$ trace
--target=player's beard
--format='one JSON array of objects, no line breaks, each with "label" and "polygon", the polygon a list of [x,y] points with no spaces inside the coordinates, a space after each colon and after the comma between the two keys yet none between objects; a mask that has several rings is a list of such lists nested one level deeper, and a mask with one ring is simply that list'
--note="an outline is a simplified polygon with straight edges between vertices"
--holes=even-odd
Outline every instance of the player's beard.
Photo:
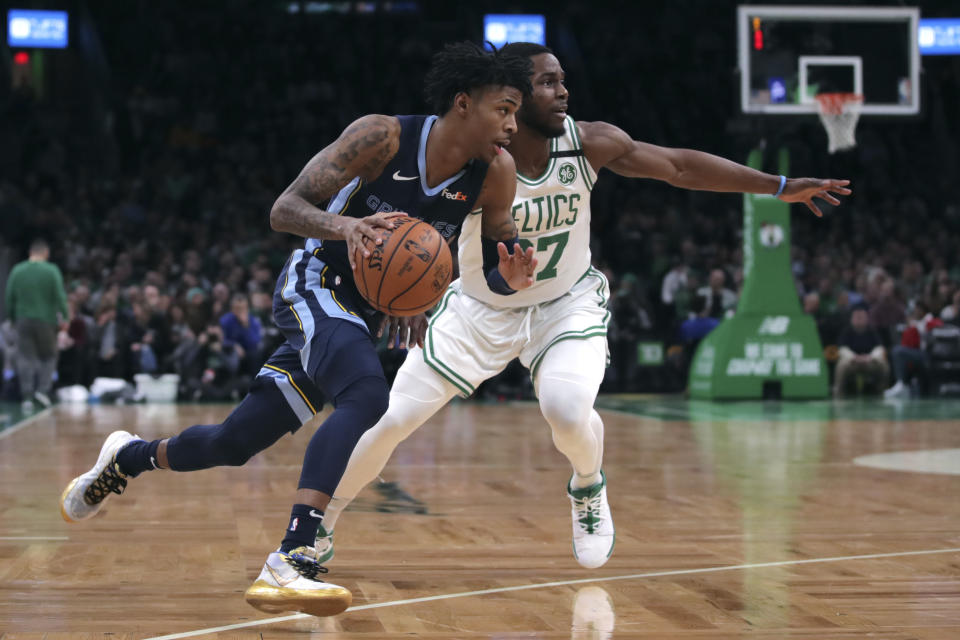
[{"label": "player's beard", "polygon": [[546,118],[540,118],[521,109],[518,115],[523,124],[529,127],[547,139],[563,136],[565,132],[564,126],[561,124],[556,127],[552,127],[546,123]]}]

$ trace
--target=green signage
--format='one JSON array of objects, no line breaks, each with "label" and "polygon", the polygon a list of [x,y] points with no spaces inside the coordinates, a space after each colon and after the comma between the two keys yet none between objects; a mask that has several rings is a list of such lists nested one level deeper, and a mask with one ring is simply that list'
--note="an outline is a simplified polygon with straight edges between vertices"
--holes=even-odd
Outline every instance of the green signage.
[{"label": "green signage", "polygon": [[[735,316],[726,319],[702,340],[692,362],[689,377],[690,397],[708,399],[747,399],[764,397],[764,389],[783,398],[822,398],[828,396],[828,373],[814,319],[802,312],[790,265],[790,228],[789,205],[769,195],[744,194],[744,283]],[[753,151],[747,165],[760,168],[760,151]],[[785,152],[780,153],[781,172],[787,173]]]},{"label": "green signage", "polygon": [[637,344],[637,363],[642,366],[661,366],[664,362],[664,356],[663,343],[659,342],[641,342]]}]

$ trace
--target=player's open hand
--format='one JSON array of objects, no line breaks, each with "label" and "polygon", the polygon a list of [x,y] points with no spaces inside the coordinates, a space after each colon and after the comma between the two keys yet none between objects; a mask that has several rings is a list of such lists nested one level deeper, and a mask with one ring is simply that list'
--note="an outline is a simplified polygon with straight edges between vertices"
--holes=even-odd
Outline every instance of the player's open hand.
[{"label": "player's open hand", "polygon": [[529,247],[524,251],[521,247],[519,242],[515,244],[513,254],[509,253],[504,242],[499,242],[497,246],[499,258],[498,269],[509,287],[515,290],[520,290],[530,287],[534,281],[533,275],[537,264],[533,247]]},{"label": "player's open hand", "polygon": [[415,344],[422,348],[428,323],[427,315],[423,314],[403,317],[384,316],[377,335],[382,337],[384,329],[388,329],[388,335],[387,346],[391,350],[395,345],[402,349],[411,347]]},{"label": "player's open hand", "polygon": [[840,201],[832,194],[847,196],[852,193],[850,189],[846,188],[850,181],[846,180],[803,178],[793,178],[787,180],[783,192],[778,198],[785,202],[793,203],[802,202],[818,217],[822,217],[822,212],[813,200],[814,197],[820,198],[833,205],[839,205]]},{"label": "player's open hand", "polygon": [[368,258],[372,253],[363,240],[368,239],[371,245],[382,245],[381,229],[392,229],[396,226],[391,220],[380,214],[375,214],[361,218],[343,218],[352,221],[344,234],[347,245],[347,252],[352,270],[356,270],[356,258],[358,251],[363,258]]}]

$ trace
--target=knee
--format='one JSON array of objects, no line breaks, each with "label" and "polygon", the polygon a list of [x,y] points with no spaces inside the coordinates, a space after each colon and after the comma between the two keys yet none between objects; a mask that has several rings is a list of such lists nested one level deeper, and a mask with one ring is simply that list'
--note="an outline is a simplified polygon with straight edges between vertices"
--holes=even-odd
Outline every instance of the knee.
[{"label": "knee", "polygon": [[542,414],[555,432],[571,432],[588,423],[590,412],[592,408],[592,398],[586,393],[582,392],[574,385],[552,386],[548,384],[541,386],[539,397]]},{"label": "knee", "polygon": [[232,435],[227,429],[221,429],[219,433],[214,437],[212,444],[222,465],[229,466],[242,466],[256,453],[240,439]]},{"label": "knee", "polygon": [[232,416],[216,429],[209,439],[209,446],[214,458],[218,461],[218,465],[231,466],[242,466],[259,451],[254,444],[244,437],[245,432],[238,424],[233,421]]},{"label": "knee", "polygon": [[365,431],[374,425],[386,413],[389,402],[389,388],[385,379],[381,377],[370,376],[358,380],[338,395],[336,405],[337,410],[346,409],[353,413],[357,426]]}]

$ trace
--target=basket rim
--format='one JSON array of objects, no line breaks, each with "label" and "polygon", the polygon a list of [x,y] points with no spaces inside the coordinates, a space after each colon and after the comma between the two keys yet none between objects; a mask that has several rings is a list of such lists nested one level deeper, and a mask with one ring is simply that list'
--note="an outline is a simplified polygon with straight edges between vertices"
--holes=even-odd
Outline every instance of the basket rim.
[{"label": "basket rim", "polygon": [[851,92],[822,92],[815,95],[821,113],[831,115],[838,115],[843,112],[845,106],[852,105],[861,106],[864,99],[864,95]]}]

